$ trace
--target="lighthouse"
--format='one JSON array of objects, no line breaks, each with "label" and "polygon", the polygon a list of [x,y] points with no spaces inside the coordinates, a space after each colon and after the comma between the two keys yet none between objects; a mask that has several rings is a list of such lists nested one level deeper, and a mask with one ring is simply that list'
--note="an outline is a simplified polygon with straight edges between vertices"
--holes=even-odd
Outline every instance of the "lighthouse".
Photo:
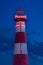
[{"label": "lighthouse", "polygon": [[28,54],[27,49],[26,36],[25,27],[25,23],[27,19],[27,16],[23,13],[25,12],[24,9],[18,9],[17,8],[16,13],[14,17],[15,25],[16,31],[15,36],[14,49],[14,64],[12,65],[28,65]]}]

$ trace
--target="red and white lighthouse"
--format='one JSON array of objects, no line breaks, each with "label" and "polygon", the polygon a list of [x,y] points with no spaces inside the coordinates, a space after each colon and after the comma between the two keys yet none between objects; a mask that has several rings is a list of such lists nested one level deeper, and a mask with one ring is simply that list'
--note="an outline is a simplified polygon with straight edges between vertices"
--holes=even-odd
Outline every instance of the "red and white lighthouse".
[{"label": "red and white lighthouse", "polygon": [[18,9],[16,10],[16,14],[14,18],[14,19],[16,23],[15,27],[16,27],[15,42],[14,47],[14,65],[28,65],[28,56],[27,49],[26,36],[25,27],[25,23],[27,19],[27,17],[24,13],[24,10],[22,9]]}]

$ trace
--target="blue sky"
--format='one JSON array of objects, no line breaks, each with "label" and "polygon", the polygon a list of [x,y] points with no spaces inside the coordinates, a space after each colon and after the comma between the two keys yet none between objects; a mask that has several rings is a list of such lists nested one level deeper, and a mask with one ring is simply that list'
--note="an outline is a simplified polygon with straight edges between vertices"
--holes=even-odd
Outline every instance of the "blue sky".
[{"label": "blue sky", "polygon": [[[0,0],[0,65],[3,65],[4,64],[5,65],[6,64],[6,65],[11,65],[13,63],[13,59],[12,59],[13,58],[12,56],[11,53],[13,53],[13,50],[12,49],[14,47],[14,44],[12,44],[14,40],[14,37],[15,37],[15,22],[14,22],[14,15],[15,15],[15,11],[17,8],[24,8],[26,10],[26,13],[28,18],[26,23],[26,36],[27,36],[27,42],[29,42],[28,40],[30,40],[31,43],[33,43],[35,40],[39,42],[43,42],[43,0]],[[42,61],[36,58],[36,56],[34,57],[35,59],[28,58],[30,59],[30,65],[32,65],[33,62],[33,65],[34,65],[34,61],[35,61],[35,64],[38,64],[38,65],[40,64],[40,65],[43,65],[42,63],[43,61],[41,63],[38,62]],[[35,56],[33,55],[33,56]],[[9,63],[7,64],[7,63]],[[30,39],[29,38],[30,38]],[[3,63],[2,62],[3,62]]]},{"label": "blue sky", "polygon": [[[5,0],[7,1],[3,0],[0,0],[0,27],[1,31],[0,35],[3,35],[0,37],[7,38],[13,38],[13,36],[15,31],[15,27],[14,18],[15,10],[18,8],[24,8],[26,11],[26,13],[28,17],[26,25],[27,29],[26,28],[27,38],[30,37],[30,40],[31,42],[35,40],[39,42],[39,41],[43,41],[43,0]],[[9,29],[9,30],[8,31],[8,29]],[[4,32],[4,33],[3,34],[3,32]],[[35,33],[34,34],[34,32],[35,32]],[[30,34],[30,35],[29,36],[29,34]]]}]

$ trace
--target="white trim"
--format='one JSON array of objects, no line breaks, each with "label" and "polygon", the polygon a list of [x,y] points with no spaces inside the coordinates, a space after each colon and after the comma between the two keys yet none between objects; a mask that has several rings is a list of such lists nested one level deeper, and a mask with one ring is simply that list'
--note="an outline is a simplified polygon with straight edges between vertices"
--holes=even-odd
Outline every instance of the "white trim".
[{"label": "white trim", "polygon": [[14,54],[27,54],[27,44],[25,43],[15,43],[14,49],[15,47],[14,51]]},{"label": "white trim", "polygon": [[22,16],[24,15],[17,16],[19,15],[15,15],[15,19],[18,18],[23,18],[27,19],[27,16],[26,15]]}]

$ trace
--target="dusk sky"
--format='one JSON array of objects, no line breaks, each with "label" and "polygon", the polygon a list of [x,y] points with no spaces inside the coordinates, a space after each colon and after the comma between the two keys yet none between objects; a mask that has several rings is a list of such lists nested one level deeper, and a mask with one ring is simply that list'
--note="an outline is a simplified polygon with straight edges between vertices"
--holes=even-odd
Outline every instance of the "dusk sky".
[{"label": "dusk sky", "polygon": [[[14,52],[12,49],[14,46],[13,42],[15,37],[15,21],[14,20],[15,10],[19,8],[23,8],[26,12],[27,17],[26,28],[26,32],[27,40],[28,44],[30,40],[31,43],[33,43],[36,41],[39,42],[43,42],[43,0],[0,0],[0,65],[14,65],[12,64],[13,62],[13,58],[11,54],[11,53],[15,53]],[[37,56],[37,58],[33,53],[33,57],[32,58],[34,57],[34,59],[31,59],[31,58],[29,55],[30,61],[29,59],[30,65],[32,65],[33,62],[33,65],[40,65],[38,64],[43,65],[43,58],[40,62],[39,57],[41,60],[42,57],[41,56]]]},{"label": "dusk sky", "polygon": [[[30,38],[30,41],[33,42],[35,40],[39,42],[43,41],[43,0],[0,0],[0,37],[3,38],[12,38],[13,39],[14,34],[15,30],[15,26],[14,19],[15,10],[18,8],[24,8],[26,12],[28,19],[27,18],[26,28],[27,38],[31,37]],[[28,41],[28,40],[27,39],[27,41]]]}]

